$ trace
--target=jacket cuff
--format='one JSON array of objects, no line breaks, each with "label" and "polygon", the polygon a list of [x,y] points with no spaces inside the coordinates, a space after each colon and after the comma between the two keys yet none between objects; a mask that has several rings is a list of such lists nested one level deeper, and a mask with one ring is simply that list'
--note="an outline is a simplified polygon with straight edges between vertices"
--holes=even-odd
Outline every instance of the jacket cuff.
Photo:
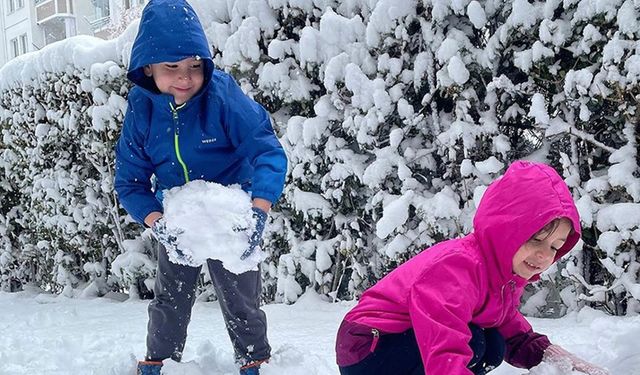
[{"label": "jacket cuff", "polygon": [[145,224],[144,219],[152,212],[158,212],[163,213],[163,207],[158,204],[154,205],[152,205],[142,208],[137,214],[137,215],[133,217],[137,222],[141,224],[145,227],[149,227]]},{"label": "jacket cuff", "polygon": [[531,330],[530,331],[517,335],[506,340],[507,348],[505,355],[505,360],[510,364],[516,367],[529,369],[536,366],[542,361],[544,352],[551,344],[547,336],[536,333]]},{"label": "jacket cuff", "polygon": [[255,191],[255,190],[251,192],[252,199],[258,198],[263,199],[269,201],[274,206],[279,197],[274,194],[275,193],[271,193],[264,191]]}]

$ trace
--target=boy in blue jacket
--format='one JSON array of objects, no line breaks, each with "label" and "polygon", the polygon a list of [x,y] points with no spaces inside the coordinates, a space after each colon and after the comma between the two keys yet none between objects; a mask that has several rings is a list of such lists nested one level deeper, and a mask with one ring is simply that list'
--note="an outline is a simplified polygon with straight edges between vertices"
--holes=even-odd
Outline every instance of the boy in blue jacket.
[{"label": "boy in blue jacket", "polygon": [[[176,235],[168,232],[163,218],[162,191],[198,179],[229,185],[240,184],[252,197],[254,215],[259,223],[250,235],[250,245],[243,257],[250,254],[260,242],[268,211],[280,196],[284,185],[287,166],[286,156],[274,133],[268,114],[261,106],[246,96],[231,76],[215,69],[207,40],[199,20],[191,6],[183,0],[151,0],[143,12],[138,33],[132,48],[128,77],[135,85],[128,95],[128,107],[121,135],[116,147],[115,187],[122,205],[135,220],[151,228],[160,245],[154,300],[150,303],[146,358],[138,364],[138,374],[160,374],[162,360],[169,358],[180,361],[184,346],[200,268],[170,263],[165,249],[175,249]],[[210,259],[207,263],[240,369],[240,374],[258,374],[260,364],[268,360],[271,353],[266,334],[266,317],[259,307],[261,282],[259,270],[236,275],[225,270],[219,261]],[[151,182],[151,176],[155,175],[155,188]]]}]

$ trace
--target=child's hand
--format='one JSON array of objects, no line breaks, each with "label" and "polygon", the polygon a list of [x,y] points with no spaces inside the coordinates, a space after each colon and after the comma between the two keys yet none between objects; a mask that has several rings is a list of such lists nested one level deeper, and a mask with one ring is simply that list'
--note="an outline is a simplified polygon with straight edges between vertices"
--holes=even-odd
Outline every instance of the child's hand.
[{"label": "child's hand", "polygon": [[166,221],[163,217],[159,217],[153,224],[152,228],[152,232],[155,238],[165,247],[167,251],[174,251],[180,255],[183,253],[177,248],[178,236],[184,232],[181,230],[170,230],[167,226]]},{"label": "child's hand", "polygon": [[609,371],[581,359],[557,345],[551,345],[545,350],[543,359],[548,362],[563,363],[568,363],[574,369],[590,375],[610,375]]},{"label": "child's hand", "polygon": [[255,229],[251,235],[249,239],[249,246],[247,250],[239,257],[243,260],[250,256],[259,246],[262,239],[262,234],[266,225],[267,213],[263,210],[254,206],[252,209],[254,217],[256,221]]}]

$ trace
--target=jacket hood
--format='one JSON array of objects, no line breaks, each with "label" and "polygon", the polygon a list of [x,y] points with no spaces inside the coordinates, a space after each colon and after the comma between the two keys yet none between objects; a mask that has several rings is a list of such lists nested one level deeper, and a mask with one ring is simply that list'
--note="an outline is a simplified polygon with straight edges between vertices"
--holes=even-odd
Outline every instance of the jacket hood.
[{"label": "jacket hood", "polygon": [[165,62],[176,62],[191,57],[200,57],[204,65],[204,79],[203,88],[207,86],[211,80],[214,66],[210,49],[201,23],[192,7],[185,0],[151,0],[144,9],[141,18],[137,35],[133,45],[127,77],[135,84],[157,94],[158,90],[152,78],[144,74],[143,67],[150,64]]},{"label": "jacket hood", "polygon": [[[473,220],[474,234],[480,244],[481,252],[491,271],[497,270],[499,274],[489,277],[495,282],[503,283],[515,279],[525,280],[514,275],[512,269],[512,259],[519,248],[537,232],[554,219],[565,217],[571,221],[573,229],[564,245],[557,251],[554,262],[569,252],[578,241],[581,235],[580,218],[571,194],[566,184],[554,169],[545,164],[526,161],[517,161],[510,166],[502,177],[491,184],[485,192]],[[540,279],[537,274],[530,281]]]}]

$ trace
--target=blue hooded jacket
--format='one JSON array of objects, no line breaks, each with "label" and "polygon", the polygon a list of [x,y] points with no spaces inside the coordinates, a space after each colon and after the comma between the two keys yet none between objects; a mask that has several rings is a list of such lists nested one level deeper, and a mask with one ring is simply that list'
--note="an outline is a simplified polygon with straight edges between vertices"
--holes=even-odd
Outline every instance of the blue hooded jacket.
[{"label": "blue hooded jacket", "polygon": [[[135,85],[129,93],[127,110],[122,131],[115,150],[116,156],[115,189],[122,205],[137,222],[144,223],[145,216],[154,211],[163,212],[162,205],[152,191],[151,177],[155,174],[156,192],[182,185],[192,180],[200,179],[226,185],[239,184],[255,198],[263,198],[275,204],[283,189],[287,166],[286,155],[273,130],[268,114],[264,108],[246,96],[231,76],[215,69],[207,40],[197,15],[189,4],[182,0],[151,0],[143,12],[138,33],[132,49],[128,77]],[[144,74],[143,67],[152,63],[175,62],[195,56],[203,61],[204,80],[202,89],[181,106],[177,106],[172,95],[160,93],[152,78]]]}]

